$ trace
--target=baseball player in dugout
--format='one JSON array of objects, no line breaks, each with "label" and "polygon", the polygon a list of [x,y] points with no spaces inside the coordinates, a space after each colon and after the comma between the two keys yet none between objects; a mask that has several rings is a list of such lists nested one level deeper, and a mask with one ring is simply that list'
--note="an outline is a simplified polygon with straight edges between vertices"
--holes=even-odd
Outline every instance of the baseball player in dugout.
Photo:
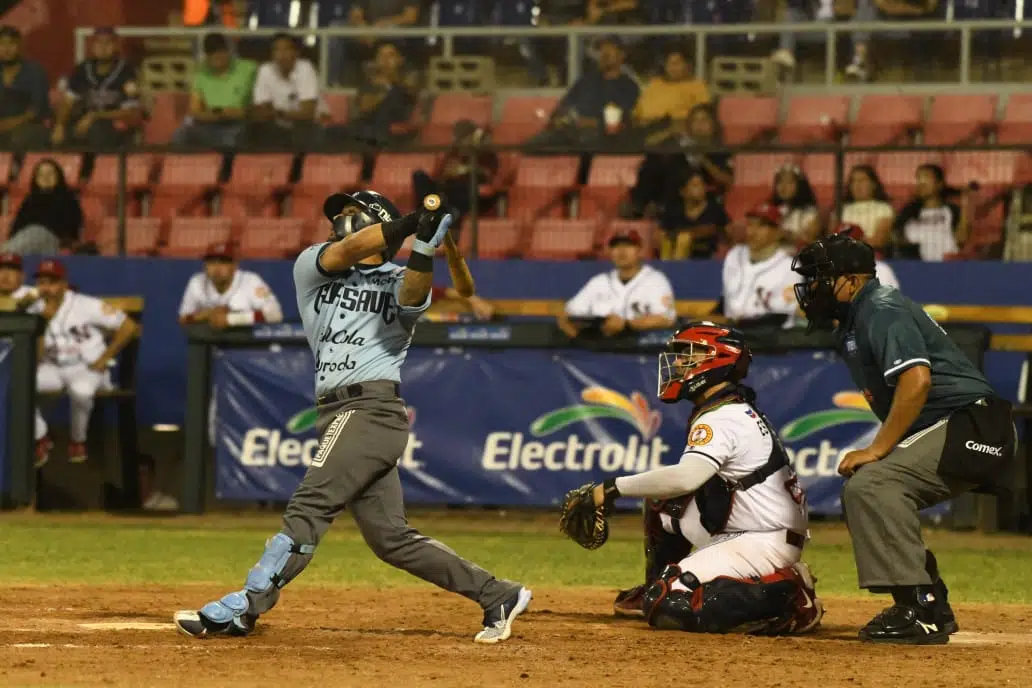
[{"label": "baseball player in dugout", "polygon": [[[400,376],[416,323],[430,306],[435,251],[444,243],[453,218],[437,195],[425,197],[423,210],[403,216],[389,199],[371,190],[351,194],[335,194],[326,200],[323,211],[333,227],[329,240],[304,250],[293,265],[296,296],[304,330],[315,357],[315,394],[321,443],[304,477],[285,509],[281,531],[267,541],[264,552],[246,577],[244,588],[205,605],[198,611],[179,611],[173,616],[179,631],[193,637],[220,634],[246,636],[254,629],[257,619],[276,605],[282,589],[307,566],[326,530],[347,507],[367,544],[380,559],[444,589],[476,601],[483,610],[483,627],[473,640],[480,643],[496,643],[510,638],[513,622],[529,605],[532,594],[520,584],[498,578],[411,527],[406,519],[397,464],[409,440],[409,424],[405,405],[399,394]],[[390,262],[404,240],[415,234],[406,268]]]},{"label": "baseball player in dugout", "polygon": [[813,328],[834,328],[837,349],[853,379],[882,423],[871,445],[845,453],[838,470],[846,478],[841,501],[852,540],[860,588],[892,595],[893,603],[858,631],[861,641],[909,644],[944,644],[958,628],[935,557],[923,544],[919,511],[971,490],[997,493],[1010,485],[1017,438],[1009,403],[996,394],[984,376],[946,333],[923,309],[896,289],[882,285],[876,274],[874,252],[868,244],[839,233],[803,248],[793,267],[804,279],[796,287],[797,300]]},{"label": "baseball player in dugout", "polygon": [[585,548],[596,549],[609,537],[606,517],[620,496],[645,498],[645,584],[619,593],[614,606],[618,614],[644,616],[650,625],[662,629],[698,632],[779,635],[807,633],[817,628],[825,611],[814,590],[815,578],[801,558],[808,535],[807,500],[773,427],[755,405],[755,393],[743,384],[753,356],[739,331],[709,322],[694,322],[674,334],[659,357],[659,399],[669,404],[687,400],[695,406],[688,421],[687,444],[678,464],[583,486],[567,494],[559,527]]},{"label": "baseball player in dugout", "polygon": [[19,254],[8,252],[0,253],[0,305],[0,310],[25,310],[38,299],[38,292],[34,287],[24,284],[24,274],[22,258]]},{"label": "baseball player in dugout", "polygon": [[643,262],[642,239],[637,231],[615,232],[608,240],[608,250],[614,269],[591,278],[565,306],[564,312],[557,317],[557,327],[571,339],[581,335],[598,334],[610,337],[637,331],[672,328],[676,319],[674,295],[668,279],[663,273]]},{"label": "baseball player in dugout", "polygon": [[262,323],[280,323],[283,318],[281,306],[276,297],[263,279],[255,272],[239,269],[233,245],[226,243],[218,243],[210,245],[204,256],[204,271],[192,276],[184,292],[179,312],[180,324],[206,323],[216,329],[247,326]]},{"label": "baseball player in dugout", "polygon": [[[39,299],[29,307],[28,312],[40,315],[46,323],[40,342],[40,352],[37,373],[37,390],[42,393],[67,391],[70,402],[70,436],[68,456],[70,462],[81,463],[87,460],[86,442],[88,425],[97,390],[111,388],[110,367],[124,347],[139,335],[139,326],[122,311],[98,298],[75,292],[68,286],[66,268],[60,261],[48,259],[41,262],[35,274]],[[47,423],[37,408],[35,420],[36,465],[41,466],[48,460],[53,444],[49,436]]]}]

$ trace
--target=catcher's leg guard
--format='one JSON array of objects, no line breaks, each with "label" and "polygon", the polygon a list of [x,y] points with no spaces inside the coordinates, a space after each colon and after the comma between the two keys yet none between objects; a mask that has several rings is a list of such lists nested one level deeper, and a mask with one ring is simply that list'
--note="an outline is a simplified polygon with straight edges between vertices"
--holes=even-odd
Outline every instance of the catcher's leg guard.
[{"label": "catcher's leg guard", "polygon": [[621,591],[614,602],[614,613],[627,616],[641,616],[644,595],[650,584],[659,579],[662,572],[668,565],[681,561],[691,553],[692,545],[679,532],[676,519],[671,516],[672,532],[664,528],[662,517],[666,503],[646,500],[643,506],[644,521],[645,578],[643,584]]},{"label": "catcher's leg guard", "polygon": [[[720,577],[701,585],[692,572],[681,572],[677,566],[669,566],[657,581],[651,585],[645,596],[644,611],[650,625],[662,630],[678,630],[709,633],[752,632],[764,628],[773,620],[782,617],[798,591],[797,583],[789,578],[766,583],[759,580],[743,580]],[[687,590],[672,590],[671,585],[678,580]]]}]

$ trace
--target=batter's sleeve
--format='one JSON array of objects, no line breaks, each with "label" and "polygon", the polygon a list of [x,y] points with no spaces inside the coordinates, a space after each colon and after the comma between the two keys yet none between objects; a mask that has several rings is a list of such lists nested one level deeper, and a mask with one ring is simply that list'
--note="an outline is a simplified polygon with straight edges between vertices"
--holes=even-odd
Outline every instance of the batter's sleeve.
[{"label": "batter's sleeve", "polygon": [[296,259],[293,270],[293,277],[296,290],[299,294],[311,292],[326,283],[347,276],[350,270],[335,274],[323,269],[319,262],[319,258],[324,250],[331,245],[328,241],[305,249]]},{"label": "batter's sleeve", "polygon": [[901,308],[880,308],[870,319],[868,326],[868,338],[873,350],[875,360],[880,366],[887,384],[894,386],[899,375],[910,368],[917,366],[931,367],[930,357],[922,334],[913,314]]}]

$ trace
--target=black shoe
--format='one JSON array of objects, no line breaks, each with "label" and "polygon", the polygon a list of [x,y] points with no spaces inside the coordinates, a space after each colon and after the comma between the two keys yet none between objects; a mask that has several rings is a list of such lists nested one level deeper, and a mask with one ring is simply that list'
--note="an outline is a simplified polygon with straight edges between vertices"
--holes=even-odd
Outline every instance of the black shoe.
[{"label": "black shoe", "polygon": [[933,611],[918,604],[906,604],[898,603],[880,613],[859,631],[859,639],[866,642],[920,645],[935,645],[949,643],[949,634],[942,622],[935,620]]},{"label": "black shoe", "polygon": [[953,634],[959,632],[959,626],[957,623],[955,615],[948,601],[948,589],[940,577],[933,585],[933,590],[936,596],[938,604],[936,610],[942,625],[948,634]]}]

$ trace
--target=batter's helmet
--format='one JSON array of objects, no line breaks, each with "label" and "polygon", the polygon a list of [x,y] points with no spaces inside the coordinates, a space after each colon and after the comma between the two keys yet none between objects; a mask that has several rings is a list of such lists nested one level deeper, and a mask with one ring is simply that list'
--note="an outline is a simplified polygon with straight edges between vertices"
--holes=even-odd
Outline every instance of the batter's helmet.
[{"label": "batter's helmet", "polygon": [[691,399],[703,390],[725,381],[735,383],[746,377],[753,356],[741,332],[728,326],[703,321],[691,323],[676,332],[667,343],[665,351],[659,355],[658,374],[658,398],[664,402],[674,403],[683,399]]},{"label": "batter's helmet", "polygon": [[[329,196],[324,203],[323,212],[333,225],[333,234],[336,239],[341,239],[368,226],[387,222],[401,218],[402,214],[392,201],[378,192],[370,190],[363,190],[351,194],[339,193]],[[400,243],[395,246],[388,246],[382,254],[385,261],[390,261],[400,248]],[[339,217],[348,207],[355,207],[359,209],[357,213]]]}]

